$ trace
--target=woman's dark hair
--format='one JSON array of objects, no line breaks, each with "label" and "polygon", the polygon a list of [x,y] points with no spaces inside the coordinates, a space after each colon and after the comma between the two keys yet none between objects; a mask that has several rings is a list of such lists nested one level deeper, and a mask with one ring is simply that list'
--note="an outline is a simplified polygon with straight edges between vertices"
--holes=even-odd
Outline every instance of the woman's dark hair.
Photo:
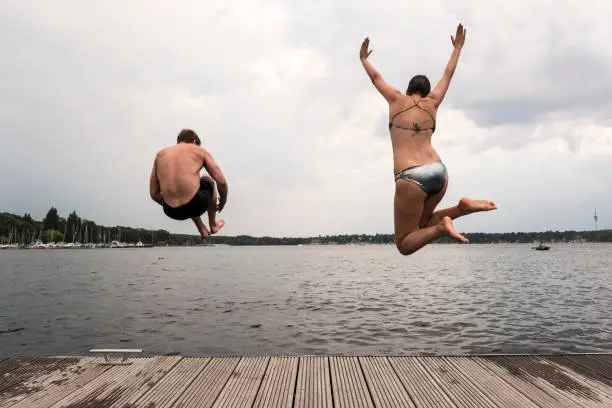
[{"label": "woman's dark hair", "polygon": [[200,146],[201,142],[198,136],[193,130],[189,129],[184,129],[178,134],[177,139],[177,144],[183,142],[187,143],[191,143],[195,142],[196,145]]},{"label": "woman's dark hair", "polygon": [[419,93],[422,97],[426,97],[430,93],[431,89],[430,82],[426,76],[422,75],[415,75],[410,81],[406,92],[408,96],[417,93]]}]

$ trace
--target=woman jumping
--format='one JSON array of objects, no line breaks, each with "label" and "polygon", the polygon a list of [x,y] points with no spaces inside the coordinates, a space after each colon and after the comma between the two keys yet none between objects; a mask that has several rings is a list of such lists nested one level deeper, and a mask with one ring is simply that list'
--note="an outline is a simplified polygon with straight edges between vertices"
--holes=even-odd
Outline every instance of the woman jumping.
[{"label": "woman jumping", "polygon": [[458,59],[465,40],[466,30],[459,24],[454,38],[450,36],[454,48],[443,75],[434,90],[430,92],[431,86],[427,77],[422,75],[414,76],[410,81],[405,94],[389,85],[367,60],[372,50],[368,51],[369,37],[363,41],[360,52],[360,59],[373,84],[389,104],[389,124],[394,160],[395,188],[394,211],[395,235],[396,245],[401,255],[410,255],[432,241],[444,236],[449,236],[461,242],[469,242],[466,238],[455,231],[451,220],[474,212],[495,210],[497,206],[491,201],[462,198],[456,206],[433,212],[446,193],[448,181],[447,169],[431,144],[432,135],[435,130],[437,109],[444,98],[457,65]]}]

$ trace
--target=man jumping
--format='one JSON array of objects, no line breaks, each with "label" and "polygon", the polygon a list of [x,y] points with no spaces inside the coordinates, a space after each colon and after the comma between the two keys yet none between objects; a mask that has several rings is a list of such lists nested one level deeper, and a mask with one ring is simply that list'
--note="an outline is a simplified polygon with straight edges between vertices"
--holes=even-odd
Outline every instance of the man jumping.
[{"label": "man jumping", "polygon": [[[172,219],[181,220],[192,219],[203,239],[218,232],[224,225],[223,219],[215,220],[216,212],[221,212],[227,201],[228,188],[226,180],[221,170],[209,152],[200,147],[201,142],[197,134],[192,129],[183,129],[177,137],[177,144],[163,149],[156,154],[150,180],[150,192],[151,198],[162,206],[165,214]],[[206,227],[201,219],[201,215],[208,211],[210,232]],[[200,170],[204,167],[210,176],[200,176]],[[218,194],[215,186],[215,182],[218,189]]]}]

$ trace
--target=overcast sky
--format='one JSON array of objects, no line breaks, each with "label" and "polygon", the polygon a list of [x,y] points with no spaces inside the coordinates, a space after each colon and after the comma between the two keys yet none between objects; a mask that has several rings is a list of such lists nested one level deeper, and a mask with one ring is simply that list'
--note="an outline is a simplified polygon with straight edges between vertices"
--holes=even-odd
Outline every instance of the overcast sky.
[{"label": "overcast sky", "polygon": [[221,216],[227,221],[222,235],[311,236],[321,234],[393,232],[393,160],[387,122],[387,104],[368,80],[357,55],[364,36],[371,39],[371,62],[393,86],[404,91],[412,74],[427,74],[435,86],[453,49],[449,38],[461,21],[467,29],[467,38],[453,82],[439,113],[433,143],[449,170],[450,184],[442,206],[454,205],[461,196],[494,200],[500,209],[456,220],[457,229],[464,232],[492,232],[593,229],[593,209],[599,211],[599,228],[612,228],[612,28],[609,23],[612,3],[600,1],[530,0],[469,2],[364,0],[302,1],[239,0],[235,1],[0,1],[0,210],[42,218],[52,205],[64,216],[74,209],[81,216],[105,225],[124,225],[196,233],[192,224],[170,220],[149,197],[149,176],[155,152],[174,143],[181,128],[193,128],[220,165],[229,182],[229,201]]}]

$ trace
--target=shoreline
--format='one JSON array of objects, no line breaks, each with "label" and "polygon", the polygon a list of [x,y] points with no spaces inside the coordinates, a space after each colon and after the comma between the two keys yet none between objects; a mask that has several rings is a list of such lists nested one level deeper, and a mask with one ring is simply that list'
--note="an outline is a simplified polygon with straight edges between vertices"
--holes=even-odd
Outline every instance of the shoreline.
[{"label": "shoreline", "polygon": [[[375,243],[365,242],[343,243],[333,242],[331,243],[306,243],[302,244],[290,243],[260,243],[238,244],[202,243],[194,243],[179,245],[175,244],[169,245],[147,244],[102,245],[98,244],[92,245],[77,245],[63,246],[59,245],[49,246],[45,244],[33,245],[6,245],[0,246],[0,250],[33,250],[37,249],[58,250],[66,250],[107,249],[132,249],[155,248],[174,248],[197,247],[214,247],[218,248],[231,247],[330,247],[341,246],[345,247],[382,246],[395,246],[395,243]],[[474,245],[478,246],[491,245],[532,245],[538,242],[470,242],[466,243],[450,242],[433,242],[428,245],[435,245],[439,246],[448,245]],[[547,243],[557,246],[572,245],[612,245],[612,242],[602,241],[552,241]]]}]

